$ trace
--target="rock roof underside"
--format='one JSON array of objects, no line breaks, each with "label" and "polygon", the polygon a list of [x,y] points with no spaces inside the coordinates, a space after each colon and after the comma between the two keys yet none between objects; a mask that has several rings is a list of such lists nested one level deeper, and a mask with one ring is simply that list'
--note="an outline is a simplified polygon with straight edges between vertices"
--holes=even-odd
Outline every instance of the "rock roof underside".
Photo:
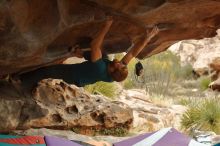
[{"label": "rock roof underside", "polygon": [[0,0],[0,76],[25,70],[28,68],[44,66],[49,63],[53,63],[63,59],[67,56],[70,47],[77,45],[80,39],[86,37],[93,37],[98,32],[107,16],[113,16],[114,22],[104,42],[104,48],[107,53],[116,53],[125,51],[143,35],[145,31],[155,25],[159,27],[161,31],[137,57],[142,59],[158,53],[165,50],[171,45],[180,40],[191,39],[199,39],[207,37],[212,37],[216,35],[216,31],[220,26],[220,0],[128,0],[54,0]]}]

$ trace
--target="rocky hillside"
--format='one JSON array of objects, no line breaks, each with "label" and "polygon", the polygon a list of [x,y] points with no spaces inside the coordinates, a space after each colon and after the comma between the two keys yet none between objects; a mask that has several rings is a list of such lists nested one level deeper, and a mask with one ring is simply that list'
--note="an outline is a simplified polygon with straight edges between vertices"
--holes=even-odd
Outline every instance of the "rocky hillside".
[{"label": "rocky hillside", "polygon": [[211,38],[207,38],[199,40],[187,40],[181,41],[174,45],[169,48],[172,52],[179,56],[182,63],[183,64],[187,64],[187,63],[192,65],[194,70],[200,75],[203,75],[209,73],[207,72],[211,72],[211,67],[218,66],[216,61],[220,58],[220,30],[217,30],[218,34],[215,37]]},{"label": "rocky hillside", "polygon": [[213,89],[218,89],[220,92],[220,30],[217,30],[218,34],[215,37],[211,38],[207,38],[199,40],[187,40],[179,42],[176,44],[170,47],[169,50],[170,50],[178,56],[180,57],[182,63],[185,64],[190,64],[192,65],[195,72],[200,76],[204,75],[208,75],[211,76],[214,82],[211,85]]}]

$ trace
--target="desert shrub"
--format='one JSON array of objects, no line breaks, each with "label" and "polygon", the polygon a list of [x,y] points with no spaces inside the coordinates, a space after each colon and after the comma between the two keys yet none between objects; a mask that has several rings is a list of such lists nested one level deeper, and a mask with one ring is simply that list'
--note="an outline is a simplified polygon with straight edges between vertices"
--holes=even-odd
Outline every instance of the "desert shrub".
[{"label": "desert shrub", "polygon": [[[170,86],[173,82],[175,82],[181,78],[189,77],[189,74],[192,73],[192,67],[188,65],[184,67],[183,66],[183,71],[181,71],[180,61],[178,57],[173,54],[169,51],[167,51],[150,57],[141,61],[144,67],[144,75],[141,77],[137,78],[134,72],[136,62],[138,61],[134,59],[129,63],[128,67],[129,73],[127,78],[123,83],[124,88],[128,89],[135,88],[146,88],[146,90],[150,93],[154,94],[165,95],[169,94],[169,90]],[[117,59],[121,59],[123,55],[122,54],[118,54],[115,56]]]},{"label": "desert shrub", "polygon": [[126,89],[130,89],[134,88],[134,81],[132,80],[133,79],[128,77],[123,83],[124,88]]},{"label": "desert shrub", "polygon": [[[171,85],[182,80],[191,79],[192,75],[192,66],[188,64],[182,67],[181,68],[180,60],[177,56],[173,54],[169,51],[166,51],[159,54],[154,55],[141,61],[144,67],[144,76],[140,77],[137,79],[134,73],[135,65],[138,61],[134,59],[129,63],[128,67],[129,73],[127,78],[123,83],[123,87],[127,89],[136,88],[144,88],[151,94],[156,94],[165,96],[171,94]],[[115,58],[120,59],[124,56],[121,54],[117,54],[116,53]]]},{"label": "desert shrub", "polygon": [[182,81],[180,85],[184,88],[196,89],[199,88],[198,84],[196,80],[186,80]]},{"label": "desert shrub", "polygon": [[146,121],[146,122],[140,125],[133,127],[129,130],[129,132],[128,136],[134,136],[138,134],[143,133],[150,132],[158,130],[157,127],[155,127],[153,122],[149,121]]},{"label": "desert shrub", "polygon": [[85,86],[85,90],[91,93],[92,94],[98,94],[103,95],[110,98],[114,99],[115,96],[119,94],[119,91],[118,86],[115,82],[111,83],[103,82],[96,82],[96,83],[89,85]]},{"label": "desert shrub", "polygon": [[193,68],[192,65],[188,64],[185,64],[185,65],[177,67],[178,68],[174,68],[175,72],[175,75],[177,79],[189,80],[194,78],[193,72]]},{"label": "desert shrub", "polygon": [[177,79],[177,71],[179,71],[180,67],[179,58],[172,54],[171,52],[167,51],[153,56],[145,60],[144,61],[144,69],[145,67],[144,76],[144,82],[146,86],[146,91],[147,89],[149,93],[155,93],[161,95],[165,95],[169,94],[169,88],[171,83],[176,81]]},{"label": "desert shrub", "polygon": [[216,98],[210,98],[212,99],[208,99],[200,100],[191,104],[188,109],[183,115],[181,119],[181,125],[184,130],[190,133],[191,132],[194,130],[211,131],[213,131],[217,133],[218,134],[220,134],[220,103],[218,99]]},{"label": "desert shrub", "polygon": [[118,126],[120,127],[104,128],[88,127],[76,127],[72,128],[72,131],[78,134],[82,134],[85,133],[86,130],[87,134],[94,136],[103,135],[109,135],[116,136],[120,137],[127,136],[129,131],[128,132],[128,128],[121,126],[122,127]]},{"label": "desert shrub", "polygon": [[189,98],[180,98],[177,103],[181,105],[187,106],[190,105],[191,101]]},{"label": "desert shrub", "polygon": [[171,106],[174,102],[175,101],[171,98],[167,97],[163,95],[156,94],[152,94],[150,97],[150,99],[154,105],[161,107],[166,107]]},{"label": "desert shrub", "polygon": [[209,88],[209,84],[211,83],[211,78],[208,76],[203,76],[198,79],[200,89],[203,91]]},{"label": "desert shrub", "polygon": [[80,128],[78,127],[73,127],[72,130],[73,132],[78,134],[79,132],[80,134]]},{"label": "desert shrub", "polygon": [[128,130],[122,127],[115,127],[117,128],[103,129],[96,131],[99,133],[97,134],[104,135],[110,135],[122,137],[122,136],[126,136],[128,134]]}]

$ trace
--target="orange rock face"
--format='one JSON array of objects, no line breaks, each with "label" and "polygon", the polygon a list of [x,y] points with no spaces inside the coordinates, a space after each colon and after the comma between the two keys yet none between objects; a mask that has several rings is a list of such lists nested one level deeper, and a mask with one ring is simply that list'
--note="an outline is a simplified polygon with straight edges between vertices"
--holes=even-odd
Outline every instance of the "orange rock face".
[{"label": "orange rock face", "polygon": [[165,50],[171,45],[179,40],[188,39],[198,39],[206,37],[211,37],[215,35],[218,28],[220,28],[220,1],[216,0],[195,0],[191,1],[187,0],[111,0],[64,0],[60,1],[56,0],[0,0],[0,76],[25,70],[32,67],[41,66],[67,57],[69,47],[77,45],[82,37],[93,37],[98,32],[106,18],[110,14],[114,19],[114,23],[105,40],[103,45],[107,53],[114,53],[126,51],[132,43],[135,43],[140,36],[144,33],[146,29],[156,25],[160,28],[160,32],[140,54],[138,57],[141,58],[147,57]]}]

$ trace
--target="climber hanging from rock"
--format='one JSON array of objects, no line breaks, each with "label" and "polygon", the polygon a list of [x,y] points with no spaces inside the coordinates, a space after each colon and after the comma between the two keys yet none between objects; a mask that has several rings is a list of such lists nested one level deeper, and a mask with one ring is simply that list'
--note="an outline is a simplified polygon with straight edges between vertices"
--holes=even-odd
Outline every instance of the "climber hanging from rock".
[{"label": "climber hanging from rock", "polygon": [[[117,81],[118,82],[125,80],[128,74],[127,66],[131,59],[137,56],[149,42],[159,31],[157,27],[154,27],[150,32],[146,32],[142,37],[126,54],[120,61],[115,59],[111,61],[104,57],[102,53],[102,46],[104,38],[108,32],[113,22],[113,19],[109,17],[105,22],[104,26],[102,28],[97,34],[91,41],[90,46],[91,49],[90,54],[90,59],[84,62],[76,64],[61,64],[43,67],[26,73],[20,74],[19,76],[21,83],[23,86],[32,88],[37,85],[40,80],[48,78],[61,79],[70,84],[74,84],[80,87],[100,81],[109,82]],[[73,56],[78,56],[78,57],[82,56],[81,51],[76,49],[73,54]]]}]

